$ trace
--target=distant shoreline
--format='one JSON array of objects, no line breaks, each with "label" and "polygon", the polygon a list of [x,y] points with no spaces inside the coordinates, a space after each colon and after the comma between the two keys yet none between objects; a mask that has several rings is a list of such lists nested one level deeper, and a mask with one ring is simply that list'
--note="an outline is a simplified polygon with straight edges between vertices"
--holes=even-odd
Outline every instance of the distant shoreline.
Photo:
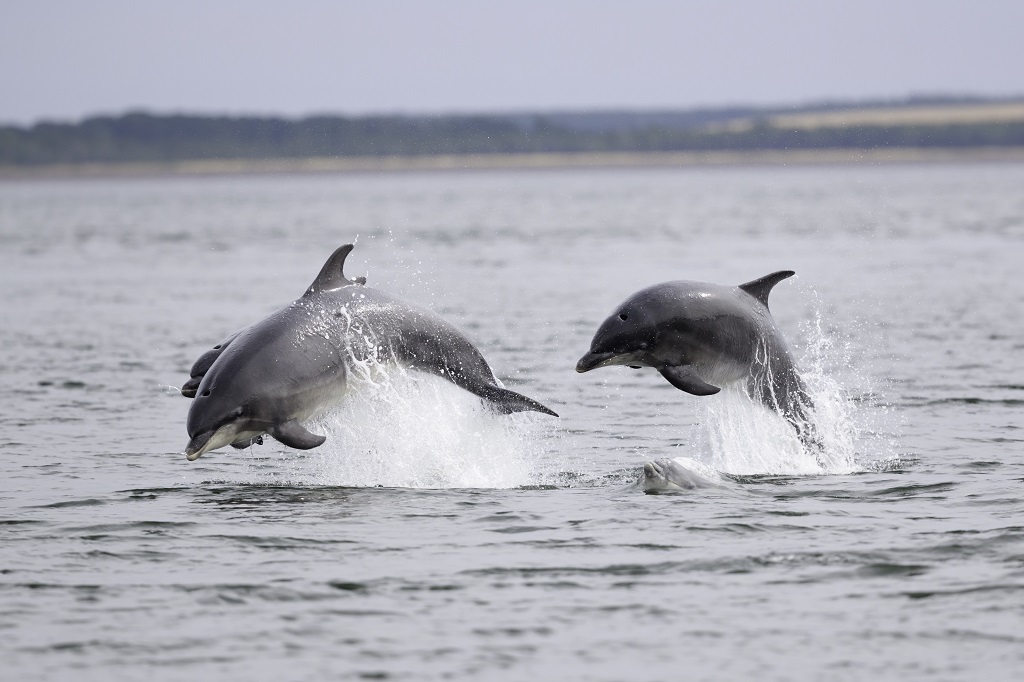
[{"label": "distant shoreline", "polygon": [[383,173],[455,171],[713,167],[730,166],[783,166],[920,164],[996,162],[1024,162],[1024,147],[983,147],[947,148],[827,149],[811,149],[756,151],[659,152],[596,152],[446,155],[265,159],[198,160],[165,162],[120,162],[16,166],[12,165],[0,166],[0,180],[197,176],[264,175],[282,174]]}]

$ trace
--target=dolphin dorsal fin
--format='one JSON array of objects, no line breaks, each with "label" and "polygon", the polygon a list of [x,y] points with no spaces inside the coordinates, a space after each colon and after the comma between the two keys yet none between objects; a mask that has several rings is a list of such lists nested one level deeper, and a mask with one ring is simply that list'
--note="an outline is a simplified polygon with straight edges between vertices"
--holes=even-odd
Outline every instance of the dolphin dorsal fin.
[{"label": "dolphin dorsal fin", "polygon": [[739,288],[752,296],[762,303],[767,308],[768,306],[768,297],[773,287],[779,282],[796,274],[794,271],[784,270],[775,272],[755,280],[739,285]]},{"label": "dolphin dorsal fin", "polygon": [[365,284],[365,277],[360,277],[353,281],[346,278],[344,274],[344,264],[348,255],[354,248],[354,244],[347,244],[337,249],[328,259],[315,279],[303,295],[308,296],[318,292],[335,289],[355,284]]}]

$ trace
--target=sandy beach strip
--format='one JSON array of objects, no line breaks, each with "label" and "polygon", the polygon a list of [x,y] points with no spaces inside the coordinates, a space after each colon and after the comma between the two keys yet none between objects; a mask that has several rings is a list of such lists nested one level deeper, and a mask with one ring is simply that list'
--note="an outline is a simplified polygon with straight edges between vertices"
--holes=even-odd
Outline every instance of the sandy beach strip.
[{"label": "sandy beach strip", "polygon": [[531,170],[589,168],[651,168],[737,166],[868,165],[973,162],[1024,162],[1024,147],[992,148],[972,148],[809,149],[758,151],[548,153],[413,156],[391,157],[324,157],[281,159],[242,159],[145,162],[61,164],[29,166],[0,166],[0,179],[185,176],[314,173],[370,173],[493,170]]}]

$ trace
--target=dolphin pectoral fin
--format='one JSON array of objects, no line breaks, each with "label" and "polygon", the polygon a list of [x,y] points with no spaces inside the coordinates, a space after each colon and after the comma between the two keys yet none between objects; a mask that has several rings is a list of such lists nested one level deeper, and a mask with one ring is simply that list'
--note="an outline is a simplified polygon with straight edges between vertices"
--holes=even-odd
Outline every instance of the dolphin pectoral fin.
[{"label": "dolphin pectoral fin", "polygon": [[700,378],[690,365],[682,366],[664,366],[658,370],[663,377],[679,390],[698,396],[712,395],[719,392],[720,388],[707,383]]},{"label": "dolphin pectoral fin", "polygon": [[293,448],[305,450],[314,448],[319,446],[326,441],[326,437],[314,434],[305,429],[297,420],[290,420],[274,427],[269,432],[274,438],[283,444]]}]

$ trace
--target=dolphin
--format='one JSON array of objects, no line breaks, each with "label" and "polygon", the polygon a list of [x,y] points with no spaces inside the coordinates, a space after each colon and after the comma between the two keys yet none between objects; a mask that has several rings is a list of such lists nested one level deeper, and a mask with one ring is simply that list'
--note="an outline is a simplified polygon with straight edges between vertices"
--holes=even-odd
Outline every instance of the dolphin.
[{"label": "dolphin", "polygon": [[590,350],[577,362],[576,371],[581,373],[610,365],[626,365],[634,368],[653,367],[676,389],[698,396],[714,395],[727,383],[742,382],[751,397],[781,414],[795,429],[805,444],[817,444],[813,423],[807,419],[812,404],[791,352],[768,309],[768,295],[777,283],[794,275],[787,269],[738,286],[730,286],[688,281],[672,281],[651,286],[632,295],[601,324],[592,340]]},{"label": "dolphin", "polygon": [[308,431],[301,423],[330,409],[345,397],[352,363],[395,362],[407,368],[437,375],[480,397],[501,414],[532,410],[557,417],[556,413],[532,399],[502,387],[482,355],[460,331],[436,315],[403,302],[387,294],[365,286],[365,278],[350,280],[343,274],[345,259],[354,247],[348,243],[332,253],[313,282],[301,297],[269,316],[230,335],[195,361],[181,393],[194,399],[187,417],[188,444],[184,453],[191,462],[210,451],[227,445],[246,447],[268,434],[287,446],[300,449],[316,448],[327,439]]},{"label": "dolphin", "polygon": [[645,463],[638,483],[645,493],[655,493],[672,492],[720,486],[725,482],[718,472],[689,458],[678,458],[650,461]]}]

